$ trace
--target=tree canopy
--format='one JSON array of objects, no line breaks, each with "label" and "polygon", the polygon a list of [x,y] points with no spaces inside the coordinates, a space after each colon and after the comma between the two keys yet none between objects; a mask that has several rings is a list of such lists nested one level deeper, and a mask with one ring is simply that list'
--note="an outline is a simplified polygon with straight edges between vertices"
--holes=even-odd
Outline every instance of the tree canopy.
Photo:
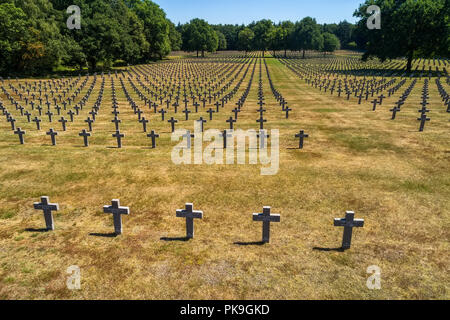
[{"label": "tree canopy", "polygon": [[[358,24],[358,33],[366,39],[366,51],[363,58],[367,59],[370,57],[375,56],[383,60],[404,57],[408,58],[407,70],[411,72],[412,60],[417,57],[423,57],[448,56],[450,43],[449,39],[450,35],[450,24],[449,17],[450,5],[449,0],[368,0],[353,14],[361,19]],[[380,7],[381,11],[381,29],[377,30],[369,30],[367,27],[367,21],[370,15],[367,12],[367,8],[371,5],[376,5]]]},{"label": "tree canopy", "polygon": [[[266,51],[283,51],[286,56],[288,50],[303,52],[303,58],[308,50],[332,52],[340,48],[365,50],[364,58],[377,57],[383,60],[404,57],[408,59],[407,67],[410,71],[413,58],[448,57],[449,53],[450,24],[449,20],[450,0],[366,0],[353,14],[361,19],[356,25],[345,21],[320,25],[311,16],[295,22],[283,21],[278,23],[265,19],[245,25],[220,24],[212,25],[201,19],[194,19],[187,23],[175,25],[167,18],[163,8],[150,0],[0,0],[0,74],[41,74],[50,72],[59,66],[81,69],[87,67],[94,71],[99,66],[110,67],[117,63],[145,63],[152,60],[162,59],[172,51],[183,50],[203,55],[219,50]],[[376,4],[382,9],[382,26],[380,30],[368,30],[367,21],[371,14],[367,12],[367,7]],[[81,29],[68,29],[66,22],[70,15],[66,10],[72,4],[81,8]]]}]

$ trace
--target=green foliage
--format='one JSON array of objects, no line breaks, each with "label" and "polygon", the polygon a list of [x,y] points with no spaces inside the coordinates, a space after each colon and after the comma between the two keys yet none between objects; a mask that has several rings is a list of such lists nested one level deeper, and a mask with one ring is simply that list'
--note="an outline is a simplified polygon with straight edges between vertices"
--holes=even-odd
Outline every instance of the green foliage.
[{"label": "green foliage", "polygon": [[158,5],[149,0],[128,0],[129,3],[132,9],[137,15],[143,23],[145,38],[149,45],[148,47],[143,49],[143,54],[146,59],[161,59],[165,56],[170,53],[171,49],[170,30],[170,22],[168,21],[164,12]]},{"label": "green foliage", "polygon": [[201,52],[203,57],[206,51],[210,52],[214,52],[218,49],[219,43],[219,38],[216,32],[205,20],[199,19],[192,19],[190,23],[183,26],[182,29],[183,49],[190,52],[195,51],[197,52],[197,57],[199,52]]},{"label": "green foliage", "polygon": [[[71,66],[77,66],[81,69],[88,65],[93,71],[99,62],[104,66],[112,66],[115,61],[120,60],[130,63],[144,62],[150,59],[161,59],[171,51],[171,46],[179,50],[181,46],[181,37],[174,25],[167,19],[163,10],[151,0],[0,0],[0,73],[5,74],[37,74],[48,73],[62,65]],[[81,30],[68,30],[66,22],[69,17],[65,10],[71,5],[78,5],[81,9]]]},{"label": "green foliage", "polygon": [[238,48],[243,51],[247,52],[251,50],[253,46],[253,42],[255,35],[253,31],[249,28],[245,28],[239,32],[238,39]]},{"label": "green foliage", "polygon": [[305,57],[305,50],[321,50],[323,47],[323,37],[321,33],[320,26],[317,24],[316,20],[310,17],[306,17],[299,22],[295,25],[295,29],[293,37],[294,41],[294,49],[299,50],[303,50],[303,57]]},{"label": "green foliage", "polygon": [[[382,60],[404,57],[408,58],[407,70],[410,71],[412,66],[412,60],[417,57],[423,57],[448,56],[450,44],[450,24],[449,20],[450,4],[448,0],[367,0],[355,13],[354,15],[361,18],[358,24],[358,34],[366,38],[366,52],[363,59],[366,59],[374,55]],[[369,30],[367,27],[367,21],[370,15],[366,13],[368,6],[373,4],[378,5],[381,10],[381,30]]]},{"label": "green foliage", "polygon": [[274,28],[273,23],[271,20],[264,19],[255,23],[250,24],[249,28],[253,31],[255,36],[253,43],[253,49],[259,50],[263,51],[263,53],[269,49],[271,42],[270,38],[273,31],[271,30]]},{"label": "green foliage", "polygon": [[169,34],[171,49],[173,51],[177,51],[181,50],[182,46],[182,37],[180,31],[179,33],[176,27],[173,23],[169,21]]},{"label": "green foliage", "polygon": [[339,49],[340,49],[340,42],[338,38],[338,37],[333,34],[329,33],[324,33],[323,36],[323,46],[322,51],[326,53],[327,52],[333,52]]},{"label": "green foliage", "polygon": [[227,50],[227,41],[225,35],[221,32],[216,30],[216,33],[218,37],[218,50]]}]

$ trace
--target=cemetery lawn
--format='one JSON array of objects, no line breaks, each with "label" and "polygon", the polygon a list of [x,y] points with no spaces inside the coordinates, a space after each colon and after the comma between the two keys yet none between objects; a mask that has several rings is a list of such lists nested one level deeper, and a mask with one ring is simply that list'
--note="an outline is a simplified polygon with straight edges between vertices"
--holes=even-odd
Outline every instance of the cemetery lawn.
[{"label": "cemetery lawn", "polygon": [[[80,119],[68,131],[59,133],[57,147],[51,147],[49,137],[32,129],[34,124],[24,124],[26,144],[22,146],[3,117],[0,121],[0,299],[449,299],[450,175],[450,123],[432,78],[430,85],[432,120],[420,134],[417,119],[423,79],[419,81],[394,122],[389,111],[406,85],[373,112],[371,103],[325,94],[307,84],[274,58],[266,58],[275,87],[284,95],[292,110],[287,121],[274,98],[264,68],[262,73],[268,120],[266,129],[280,129],[280,170],[275,176],[260,175],[261,165],[174,165],[170,158],[175,143],[170,141],[170,126],[152,114],[148,127],[161,135],[154,150],[147,147],[150,143],[132,111],[117,80],[116,86],[122,122],[121,131],[126,134],[123,149],[117,149],[110,120],[111,94],[110,79],[106,76],[105,97],[87,149],[78,134],[86,126]],[[344,217],[346,209],[355,211],[355,218],[365,218],[364,228],[354,228],[352,248],[344,252],[327,250],[340,247],[343,228],[333,227],[333,218]],[[195,239],[188,241],[167,241],[160,238],[179,238],[185,236],[185,220],[175,217],[175,209],[183,209],[186,202],[194,202],[194,209],[204,211],[204,218],[195,220]],[[271,243],[262,246],[250,244],[261,240],[261,222],[252,222],[252,213],[262,212],[262,206],[272,206],[272,213],[281,213],[281,222],[271,224]],[[256,128],[258,66],[250,93],[237,124],[240,129]],[[103,205],[111,205],[111,199],[120,199],[121,205],[130,207],[131,215],[123,217],[123,236],[108,237],[113,230],[112,216],[103,213]],[[33,210],[33,202],[46,195],[61,208],[54,215],[56,230],[52,232],[38,232],[45,225],[42,212]],[[206,129],[223,129],[237,98],[248,84],[250,71],[238,94],[228,106],[230,112],[222,113],[206,125]],[[67,290],[67,268],[73,265],[81,267],[81,290]],[[366,285],[368,267],[373,265],[381,267],[381,290],[369,290]],[[295,149],[299,143],[294,137],[301,128],[310,135],[303,150]],[[177,128],[193,129],[193,121],[179,121]],[[131,90],[138,105],[143,104]]]}]

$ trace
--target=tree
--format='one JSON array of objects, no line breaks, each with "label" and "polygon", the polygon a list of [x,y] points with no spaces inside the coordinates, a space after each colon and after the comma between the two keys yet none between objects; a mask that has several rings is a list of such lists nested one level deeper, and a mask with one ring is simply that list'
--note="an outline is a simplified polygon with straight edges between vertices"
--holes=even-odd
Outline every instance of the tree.
[{"label": "tree", "polygon": [[265,53],[268,49],[270,45],[270,38],[271,30],[273,27],[273,22],[270,20],[265,19],[260,21],[256,23],[251,23],[250,27],[254,33],[254,49],[263,51],[263,58],[265,54]]},{"label": "tree", "polygon": [[[12,49],[9,59],[13,65],[8,66],[11,71],[16,71],[29,74],[37,74],[52,71],[53,67],[57,66],[61,61],[66,52],[63,42],[63,38],[60,32],[59,25],[56,18],[57,14],[49,0],[7,0],[2,2],[6,5],[11,4],[5,8],[6,14],[11,16],[4,22],[13,22],[9,19],[13,19],[15,25],[10,25],[12,33],[6,30],[7,36],[5,39],[11,38],[15,32],[21,29],[23,33],[17,43],[6,49]],[[12,53],[19,47],[21,47],[20,52]],[[26,18],[22,17],[23,12]]]},{"label": "tree", "polygon": [[294,34],[294,43],[295,49],[302,50],[303,52],[303,58],[305,58],[305,54],[306,50],[321,50],[323,46],[323,37],[320,31],[320,27],[317,23],[316,20],[310,17],[306,17],[296,24]]},{"label": "tree", "polygon": [[227,50],[227,41],[225,36],[222,32],[215,30],[217,31],[215,31],[218,37],[218,50]]},{"label": "tree", "polygon": [[175,25],[171,22],[169,20],[169,34],[171,50],[173,51],[177,51],[181,50],[182,46],[182,40],[181,33],[177,30]]},{"label": "tree", "polygon": [[284,49],[284,55],[286,58],[287,54],[287,50],[293,50],[294,46],[292,40],[292,36],[294,32],[295,28],[295,24],[290,21],[283,21],[278,25],[279,31],[278,29],[278,33],[280,44],[280,49]]},{"label": "tree", "polygon": [[333,34],[329,33],[324,33],[323,36],[323,47],[322,51],[325,53],[329,52],[333,52],[336,50],[340,49],[340,42],[338,38],[338,37]]},{"label": "tree", "polygon": [[246,28],[239,32],[238,39],[238,48],[246,52],[246,55],[252,48],[253,42],[255,35],[253,31],[249,28]]},{"label": "tree", "polygon": [[218,48],[219,40],[216,32],[212,28],[205,20],[199,19],[192,19],[190,23],[183,26],[182,29],[183,46],[184,50],[189,51],[197,51],[197,57],[199,56],[199,52],[201,52],[203,58],[205,55],[205,51],[211,52],[215,52]]},{"label": "tree", "polygon": [[355,26],[345,20],[337,24],[335,32],[331,32],[337,36],[341,43],[344,48],[348,48],[348,44],[353,40]]},{"label": "tree", "polygon": [[234,25],[228,24],[224,25],[221,24],[217,25],[213,25],[214,30],[215,30],[224,34],[226,40],[227,46],[227,50],[239,50],[238,39],[239,32],[245,28],[245,26]]},{"label": "tree", "polygon": [[15,69],[17,69],[19,61],[18,57],[20,57],[22,52],[26,49],[26,44],[22,41],[28,29],[29,23],[25,14],[22,9],[18,8],[12,3],[2,3],[0,6],[0,15],[3,19],[0,19],[0,72],[4,73],[8,73]]},{"label": "tree", "polygon": [[[449,13],[450,9],[450,5],[449,0],[366,0],[353,15],[362,18],[358,23],[359,34],[363,33],[367,40],[366,46],[367,50],[363,57],[364,61],[373,55],[383,60],[403,57],[407,56],[407,71],[410,72],[412,68],[412,62],[415,57],[431,58],[437,55],[449,56],[450,41],[449,37],[450,31]],[[382,11],[381,29],[377,30],[368,30],[367,25],[367,21],[370,15],[366,12],[369,5],[373,4],[378,5]]]},{"label": "tree", "polygon": [[269,34],[269,50],[270,48],[273,52],[273,56],[277,50],[281,50],[285,48],[284,45],[285,31],[281,26],[277,26],[270,29]]},{"label": "tree", "polygon": [[169,54],[171,50],[170,29],[170,22],[166,17],[165,12],[155,3],[149,0],[128,0],[127,2],[132,9],[142,21],[146,40],[148,43],[148,50],[144,50],[144,56],[153,59],[160,59]]}]

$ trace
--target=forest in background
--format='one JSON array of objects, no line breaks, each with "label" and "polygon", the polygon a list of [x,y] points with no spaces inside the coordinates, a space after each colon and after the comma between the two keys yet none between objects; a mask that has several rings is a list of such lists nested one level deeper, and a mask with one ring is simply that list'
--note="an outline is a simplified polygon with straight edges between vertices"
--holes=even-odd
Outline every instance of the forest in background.
[{"label": "forest in background", "polygon": [[[248,25],[212,25],[201,19],[193,19],[189,23],[176,25],[168,19],[163,9],[150,0],[0,0],[0,75],[40,75],[50,73],[61,67],[79,70],[87,68],[91,71],[110,68],[115,65],[145,63],[163,59],[172,51],[196,52],[196,56],[205,56],[205,52],[215,52],[219,50],[264,51],[300,51],[314,50],[331,53],[339,48],[364,50],[364,59],[376,56],[383,60],[404,57],[410,61],[417,57],[447,57],[449,50],[449,0],[367,0],[353,14],[361,19],[356,25],[345,21],[335,24],[318,24],[314,18],[306,17],[296,22],[284,21],[276,23],[267,19],[253,22]],[[374,3],[382,9],[383,24],[381,30],[369,30],[366,25],[370,15],[366,9]],[[65,11],[72,5],[77,5],[81,11],[81,29],[70,29],[66,26],[71,13]]]}]

